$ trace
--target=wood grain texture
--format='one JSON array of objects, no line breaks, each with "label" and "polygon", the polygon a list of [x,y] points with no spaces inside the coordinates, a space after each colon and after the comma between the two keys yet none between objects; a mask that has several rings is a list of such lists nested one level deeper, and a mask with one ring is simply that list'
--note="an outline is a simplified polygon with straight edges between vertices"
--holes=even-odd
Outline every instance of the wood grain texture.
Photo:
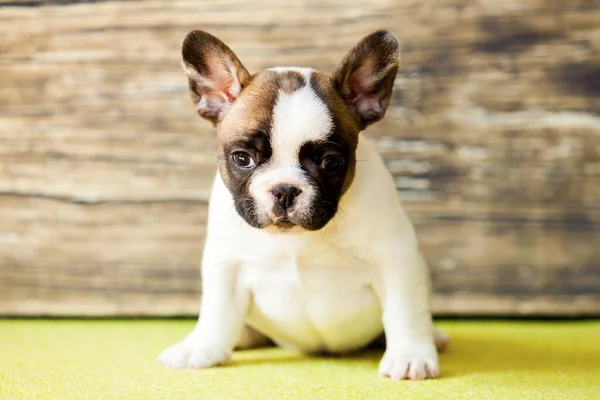
[{"label": "wood grain texture", "polygon": [[197,313],[199,298],[199,263],[205,231],[207,201],[215,168],[213,128],[198,119],[189,100],[179,58],[181,40],[190,29],[207,29],[230,45],[251,72],[273,65],[304,65],[331,72],[346,52],[361,36],[381,27],[392,29],[402,42],[403,66],[396,80],[393,103],[385,119],[368,130],[393,173],[405,205],[416,227],[434,278],[436,312],[446,314],[600,314],[600,140],[600,5],[597,1],[517,0],[509,3],[492,0],[397,0],[353,1],[246,2],[237,0],[219,1],[0,1],[0,219],[0,315],[176,315]]}]

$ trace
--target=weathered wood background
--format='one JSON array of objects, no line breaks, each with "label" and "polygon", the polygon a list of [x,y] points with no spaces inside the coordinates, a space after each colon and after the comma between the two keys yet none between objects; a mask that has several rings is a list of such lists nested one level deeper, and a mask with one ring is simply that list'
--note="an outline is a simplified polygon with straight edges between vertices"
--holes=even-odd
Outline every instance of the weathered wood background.
[{"label": "weathered wood background", "polygon": [[331,72],[348,48],[369,31],[384,27],[394,30],[403,44],[403,69],[398,75],[393,105],[385,120],[369,129],[368,135],[377,139],[412,218],[433,271],[437,314],[600,314],[600,1],[568,0],[388,0],[254,1],[22,1],[0,2],[0,315],[178,315],[198,312],[199,270],[210,183],[215,168],[213,128],[197,118],[186,93],[186,81],[179,65],[180,43],[189,30],[202,27],[228,42],[251,72],[272,65],[305,65]]}]

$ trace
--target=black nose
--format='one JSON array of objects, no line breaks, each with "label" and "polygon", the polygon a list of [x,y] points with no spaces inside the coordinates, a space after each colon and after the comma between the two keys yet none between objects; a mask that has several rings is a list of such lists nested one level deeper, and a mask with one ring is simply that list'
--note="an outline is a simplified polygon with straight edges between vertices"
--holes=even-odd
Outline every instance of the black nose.
[{"label": "black nose", "polygon": [[292,205],[295,198],[301,193],[300,189],[294,186],[290,185],[280,184],[282,185],[277,185],[273,187],[272,192],[276,199],[277,199],[278,203],[284,210],[288,208]]}]

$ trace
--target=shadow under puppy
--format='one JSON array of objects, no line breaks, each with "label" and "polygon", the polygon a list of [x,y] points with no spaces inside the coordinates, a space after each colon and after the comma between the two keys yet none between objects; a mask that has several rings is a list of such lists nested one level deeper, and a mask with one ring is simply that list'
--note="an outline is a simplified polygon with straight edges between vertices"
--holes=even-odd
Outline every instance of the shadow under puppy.
[{"label": "shadow under puppy", "polygon": [[420,253],[412,225],[400,205],[394,181],[372,143],[359,133],[382,118],[388,106],[399,63],[399,44],[391,32],[380,30],[365,37],[350,50],[332,76],[308,68],[274,67],[251,75],[225,43],[203,31],[191,31],[184,40],[182,51],[184,69],[188,77],[191,98],[199,115],[216,125],[218,137],[218,168],[210,200],[207,236],[202,261],[202,301],[198,324],[185,339],[163,351],[157,362],[172,368],[206,368],[226,362],[235,346],[246,348],[263,343],[267,338],[282,346],[307,353],[343,353],[357,351],[385,334],[387,347],[379,366],[379,375],[396,380],[432,378],[439,375],[437,349],[447,341],[443,334],[434,332],[429,303],[430,283],[427,265]]}]

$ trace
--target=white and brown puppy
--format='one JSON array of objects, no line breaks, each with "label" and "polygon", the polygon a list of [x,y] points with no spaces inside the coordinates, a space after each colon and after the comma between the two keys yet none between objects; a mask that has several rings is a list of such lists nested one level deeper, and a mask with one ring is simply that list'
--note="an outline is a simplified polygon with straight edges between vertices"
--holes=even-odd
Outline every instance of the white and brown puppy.
[{"label": "white and brown puppy", "polygon": [[333,76],[305,68],[269,68],[252,76],[224,43],[204,31],[191,31],[183,42],[183,64],[189,80],[190,96],[200,116],[211,121],[217,127],[219,170],[213,184],[208,222],[208,231],[202,263],[202,298],[199,322],[185,339],[162,352],[157,361],[172,368],[204,368],[226,362],[235,346],[249,347],[267,337],[279,345],[307,353],[344,353],[360,349],[385,333],[386,350],[379,367],[379,375],[398,380],[432,378],[439,374],[437,347],[445,338],[434,337],[429,304],[429,271],[419,251],[413,227],[401,207],[393,179],[372,144],[360,132],[383,117],[389,104],[399,61],[399,45],[392,32],[378,31],[368,35],[350,50]]}]

